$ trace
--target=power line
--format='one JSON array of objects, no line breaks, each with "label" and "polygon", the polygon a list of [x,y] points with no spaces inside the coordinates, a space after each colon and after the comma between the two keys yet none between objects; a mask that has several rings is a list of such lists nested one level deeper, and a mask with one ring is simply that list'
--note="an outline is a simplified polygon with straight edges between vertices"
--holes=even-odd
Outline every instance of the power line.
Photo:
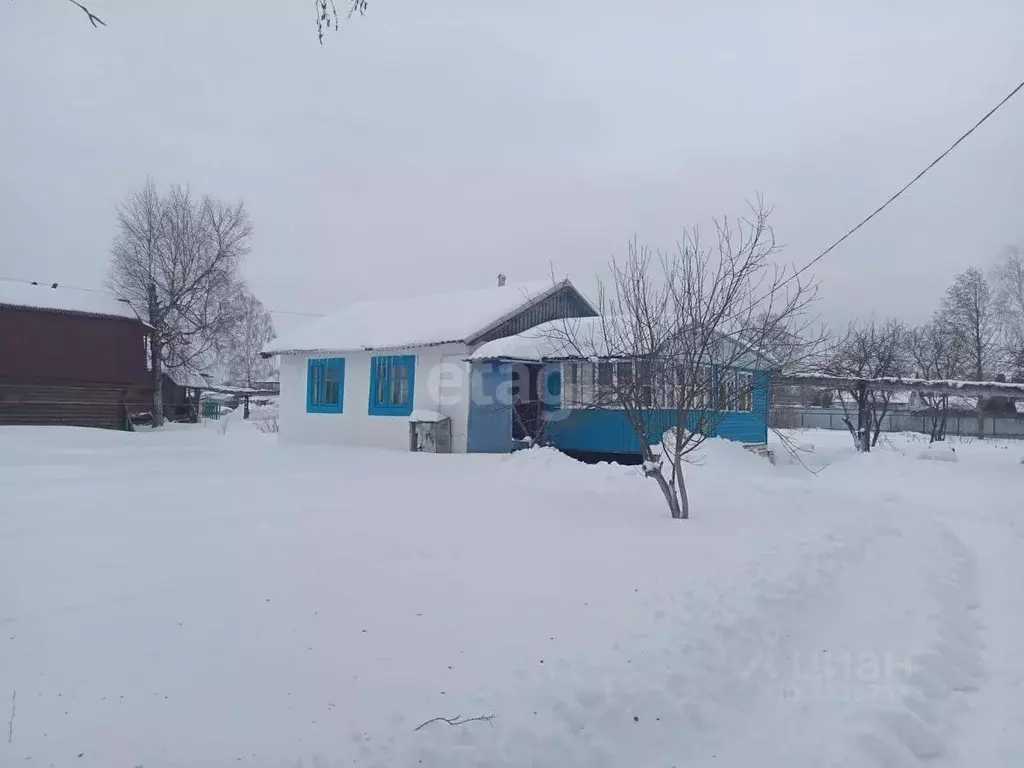
[{"label": "power line", "polygon": [[116,297],[116,295],[109,291],[103,289],[80,287],[57,282],[39,281],[33,281],[20,278],[8,277],[0,276],[0,280],[19,283],[29,285],[35,285],[42,288],[61,288],[84,291],[109,295]]},{"label": "power line", "polygon": [[325,315],[321,313],[314,313],[279,310],[266,310],[272,314],[279,314],[290,315],[319,318]]},{"label": "power line", "polygon": [[[827,248],[777,286],[780,289],[825,257],[885,209],[946,157],[1002,107],[1024,88],[1023,80],[945,150],[895,193],[867,216]],[[273,314],[282,314],[312,317],[322,317],[324,314],[277,310],[267,310]],[[60,287],[106,294],[114,296],[111,292],[105,290],[54,283]],[[43,285],[37,281],[31,281],[18,278],[4,277],[0,276],[0,279],[28,284]]]},{"label": "power line", "polygon": [[[34,281],[20,278],[0,276],[0,281],[14,282],[29,285],[35,285],[41,288],[57,288],[84,291],[108,295],[120,301],[125,301],[109,290],[76,286],[58,282]],[[315,318],[323,317],[323,313],[314,313],[267,309],[268,313],[310,317]]]},{"label": "power line", "polygon": [[840,245],[898,198],[948,155],[1005,104],[1024,88],[1024,81],[1022,81],[952,144],[900,189],[855,226],[843,235],[839,239],[780,284],[778,289],[787,284],[818,262]]}]

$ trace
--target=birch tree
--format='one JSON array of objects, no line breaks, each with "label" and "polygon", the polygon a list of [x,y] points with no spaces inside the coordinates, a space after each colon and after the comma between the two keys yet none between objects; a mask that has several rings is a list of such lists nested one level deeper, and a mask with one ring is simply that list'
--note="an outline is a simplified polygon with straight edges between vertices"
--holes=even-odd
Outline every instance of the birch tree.
[{"label": "birch tree", "polygon": [[1000,325],[996,298],[987,279],[981,270],[972,267],[956,276],[943,299],[941,312],[963,345],[965,356],[963,374],[976,381],[984,381],[998,360]]},{"label": "birch tree", "polygon": [[186,188],[174,185],[161,197],[151,179],[141,190],[129,196],[118,210],[118,230],[111,249],[110,287],[117,296],[128,301],[151,327],[150,358],[154,392],[154,427],[164,422],[161,387],[163,372],[194,374],[210,364],[237,324],[238,267],[249,250],[251,225],[243,203],[229,204],[207,197],[197,198]]},{"label": "birch tree", "polygon": [[227,339],[227,348],[225,352],[231,378],[249,387],[253,387],[255,382],[269,378],[273,370],[272,361],[261,356],[262,349],[275,337],[273,319],[260,300],[242,286],[238,290],[234,312],[236,317],[233,328]]},{"label": "birch tree", "polygon": [[1024,382],[1024,253],[1018,246],[1009,249],[1005,260],[994,269],[995,287],[999,314],[1003,330],[1002,357],[1007,368],[1012,371],[1014,379]]},{"label": "birch tree", "polygon": [[[687,460],[732,412],[754,412],[754,393],[760,379],[778,365],[762,349],[771,339],[805,337],[814,320],[807,312],[816,294],[816,282],[803,282],[791,271],[774,264],[779,249],[769,222],[770,210],[758,199],[745,218],[715,220],[711,247],[703,245],[699,226],[687,231],[673,252],[659,253],[632,242],[625,260],[613,260],[610,266],[611,279],[600,287],[597,320],[567,320],[554,322],[549,347],[566,361],[562,395],[575,407],[620,411],[641,448],[644,475],[658,484],[673,519],[688,519],[691,513],[685,475]],[[767,421],[767,402],[759,404],[758,417]]]},{"label": "birch tree", "polygon": [[[964,352],[964,366],[961,376],[977,381],[984,381],[998,363],[1000,348],[1000,319],[996,297],[984,273],[979,268],[971,267],[956,276],[943,299],[941,311],[957,335]],[[984,436],[984,398],[977,398],[978,437]]]}]

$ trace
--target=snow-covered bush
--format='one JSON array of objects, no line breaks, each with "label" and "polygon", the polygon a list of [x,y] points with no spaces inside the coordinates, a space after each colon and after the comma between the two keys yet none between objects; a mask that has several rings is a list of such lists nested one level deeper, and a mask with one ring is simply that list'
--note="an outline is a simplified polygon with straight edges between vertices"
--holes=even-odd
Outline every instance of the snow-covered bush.
[{"label": "snow-covered bush", "polygon": [[279,422],[277,416],[273,416],[254,420],[253,422],[260,433],[267,434],[277,434],[279,431]]}]

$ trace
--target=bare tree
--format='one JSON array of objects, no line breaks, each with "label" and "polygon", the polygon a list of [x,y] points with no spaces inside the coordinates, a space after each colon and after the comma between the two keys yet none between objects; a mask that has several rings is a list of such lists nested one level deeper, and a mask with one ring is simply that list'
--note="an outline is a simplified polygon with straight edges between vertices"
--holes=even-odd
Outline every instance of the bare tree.
[{"label": "bare tree", "polygon": [[[252,388],[258,381],[268,379],[273,370],[272,360],[261,357],[262,350],[275,336],[273,322],[270,314],[259,300],[247,290],[244,285],[239,285],[235,301],[235,323],[225,342],[226,346],[222,354],[226,360],[231,380]],[[249,399],[247,395],[244,400],[244,419],[249,419]]]},{"label": "bare tree", "polygon": [[[845,334],[835,342],[823,368],[827,375],[863,379],[907,375],[908,363],[905,351],[906,327],[899,321],[892,318],[879,323],[873,318],[864,322],[855,321],[850,323]],[[874,390],[866,386],[856,386],[839,394],[849,394],[857,406],[857,423],[855,427],[848,412],[845,398],[841,398],[845,415],[844,420],[859,449],[876,445],[893,393],[888,390]]]},{"label": "bare tree", "polygon": [[942,313],[964,346],[965,364],[963,374],[977,381],[983,381],[997,361],[1000,326],[996,299],[986,277],[979,269],[972,267],[956,276],[953,283],[948,289],[942,303]]},{"label": "bare tree", "polygon": [[98,27],[99,25],[106,26],[106,23],[101,19],[90,11],[87,7],[77,0],[69,0],[69,2],[76,6],[84,12],[88,20],[94,28]]},{"label": "bare tree", "polygon": [[[998,362],[1000,341],[1000,319],[996,297],[984,273],[979,269],[972,267],[956,276],[943,299],[941,311],[959,338],[964,350],[964,367],[962,375],[976,381],[984,381]],[[977,407],[979,430],[979,437],[984,436],[984,398],[978,398]]]},{"label": "bare tree", "polygon": [[994,273],[996,299],[1003,332],[1002,357],[1006,366],[1012,371],[1014,379],[1024,382],[1024,251],[1015,246],[1010,248],[1004,261],[995,268]]},{"label": "bare tree", "polygon": [[[317,26],[318,40],[322,46],[326,32],[337,31],[339,23],[339,14],[335,0],[315,0],[315,5],[317,17]],[[364,14],[368,6],[368,0],[347,0],[347,14],[349,18],[354,14]]]},{"label": "bare tree", "polygon": [[242,202],[232,205],[206,197],[197,200],[187,189],[175,185],[162,197],[149,179],[140,191],[130,196],[118,211],[118,231],[111,249],[110,286],[119,297],[128,301],[152,327],[150,349],[154,394],[154,427],[163,423],[161,384],[164,371],[195,373],[211,362],[217,351],[233,331],[238,318],[236,297],[239,264],[248,252],[252,226]]},{"label": "bare tree", "polygon": [[[938,312],[928,323],[910,330],[906,338],[906,350],[914,370],[913,375],[927,379],[953,379],[959,376],[964,366],[964,347],[959,336],[954,330],[946,317]],[[919,396],[928,409],[930,442],[945,440],[949,406],[949,395],[945,393],[921,392]]]},{"label": "bare tree", "polygon": [[[773,263],[779,249],[768,221],[770,212],[758,198],[747,218],[715,221],[715,243],[708,249],[701,243],[699,227],[685,233],[675,252],[660,255],[632,242],[625,261],[612,260],[610,283],[600,288],[598,319],[556,321],[549,344],[552,357],[564,359],[563,398],[570,407],[620,410],[641,448],[645,475],[658,483],[673,518],[686,519],[691,515],[683,464],[731,413],[755,410],[755,391],[778,365],[762,348],[782,334],[803,338],[814,321],[806,313],[816,294],[816,283],[802,284],[793,273]],[[767,421],[767,402],[761,402],[761,417]]]},{"label": "bare tree", "polygon": [[[339,14],[336,0],[314,0],[318,39],[321,45],[326,34],[330,31],[337,31],[339,24]],[[368,0],[342,0],[343,4],[347,5],[347,14],[350,18],[354,14],[364,14],[368,7]],[[82,10],[93,27],[106,26],[104,21],[78,0],[67,0]]]}]

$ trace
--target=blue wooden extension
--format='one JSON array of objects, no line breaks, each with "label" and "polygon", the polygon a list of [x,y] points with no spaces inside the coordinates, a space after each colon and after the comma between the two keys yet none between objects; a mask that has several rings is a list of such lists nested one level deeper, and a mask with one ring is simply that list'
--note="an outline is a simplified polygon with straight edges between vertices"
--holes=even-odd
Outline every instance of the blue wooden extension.
[{"label": "blue wooden extension", "polygon": [[[555,447],[575,454],[638,455],[641,450],[640,442],[622,410],[610,409],[561,409],[561,368],[556,364],[545,365],[540,394],[548,420],[545,437]],[[507,363],[486,363],[472,365],[472,383],[467,446],[470,452],[507,453],[513,449],[511,400],[512,366]],[[710,420],[716,422],[714,435],[745,443],[767,443],[767,418],[770,393],[770,374],[765,371],[756,371],[751,412],[714,413]],[[656,442],[665,431],[675,426],[676,413],[673,409],[651,410],[645,414],[647,439]],[[698,420],[700,413],[693,413],[688,427],[692,429]]]},{"label": "blue wooden extension", "polygon": [[477,453],[508,453],[512,451],[512,409],[510,395],[512,378],[511,367],[503,363],[473,364],[471,372],[470,401],[468,418],[467,451]]},{"label": "blue wooden extension", "polygon": [[[566,451],[611,454],[635,454],[641,451],[640,443],[624,412],[612,409],[562,409],[549,403],[546,407],[551,416],[547,429],[547,437],[554,446]],[[767,439],[767,418],[770,387],[770,378],[767,372],[756,372],[751,412],[731,411],[723,414],[715,413],[710,420],[718,422],[713,431],[714,435],[745,443],[765,443]],[[645,412],[645,429],[648,440],[658,440],[663,433],[676,425],[676,412],[672,408]],[[691,414],[689,428],[694,428],[700,414],[696,412]]]}]

